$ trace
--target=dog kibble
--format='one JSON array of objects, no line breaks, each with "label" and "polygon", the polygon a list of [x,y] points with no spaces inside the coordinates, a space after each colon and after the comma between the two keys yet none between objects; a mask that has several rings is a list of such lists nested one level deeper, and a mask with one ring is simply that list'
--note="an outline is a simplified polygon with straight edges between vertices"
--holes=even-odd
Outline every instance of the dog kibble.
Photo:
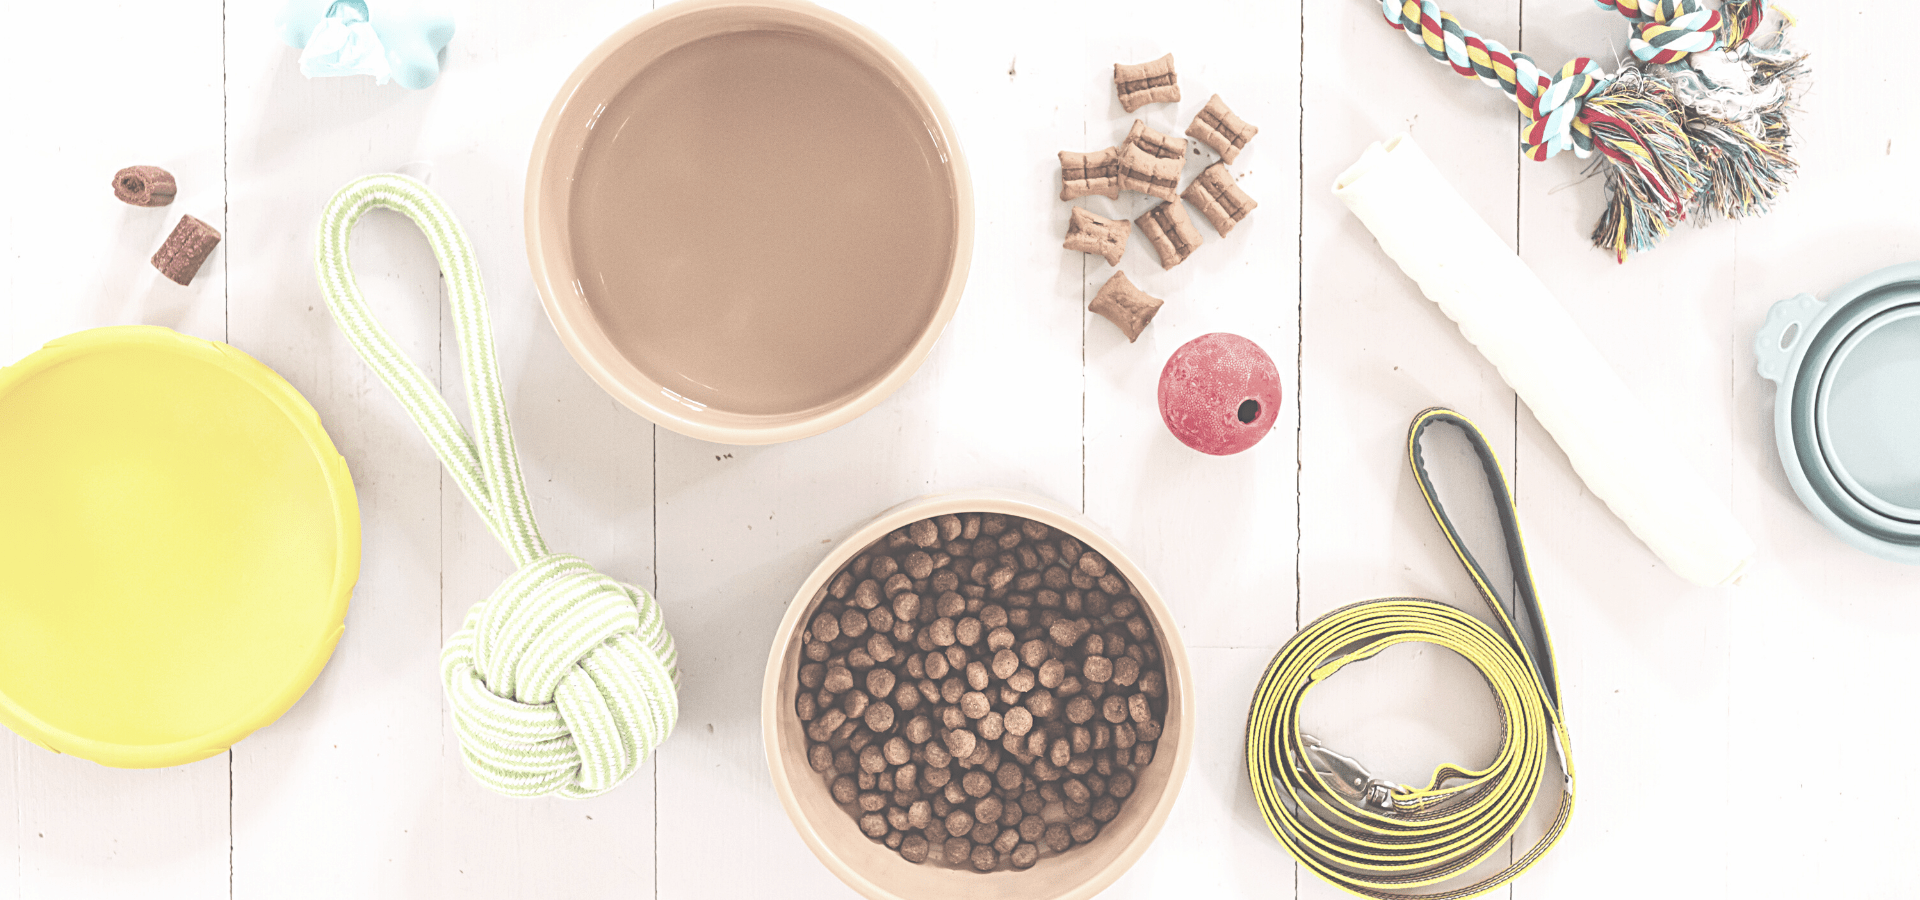
[{"label": "dog kibble", "polygon": [[808,737],[807,760],[863,833],[909,860],[981,871],[1032,867],[1043,856],[1094,840],[1135,789],[1135,772],[1151,762],[1165,712],[1163,662],[1130,587],[1101,556],[1039,522],[996,515],[966,514],[922,520],[888,535],[830,579],[803,632],[794,709]]}]

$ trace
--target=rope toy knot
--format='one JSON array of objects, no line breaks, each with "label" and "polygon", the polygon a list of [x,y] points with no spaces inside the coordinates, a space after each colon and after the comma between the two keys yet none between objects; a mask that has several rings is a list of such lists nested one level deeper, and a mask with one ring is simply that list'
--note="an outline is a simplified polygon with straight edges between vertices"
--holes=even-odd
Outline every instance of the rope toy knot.
[{"label": "rope toy knot", "polygon": [[[677,719],[677,653],[658,604],[644,589],[610,579],[576,556],[551,553],[540,533],[526,491],[507,412],[480,273],[471,244],[446,205],[421,182],[394,173],[360,177],[339,190],[323,213],[317,257],[320,284],[342,333],[401,403],[490,530],[520,568],[487,599],[471,608],[462,627],[442,648],[442,678],[468,770],[485,785],[504,794],[523,797],[554,793],[579,799],[605,792],[626,779],[669,734]],[[375,319],[353,276],[348,251],[352,229],[361,216],[376,207],[398,211],[420,227],[439,262],[452,309],[474,430],[464,429],[441,394]]]},{"label": "rope toy knot", "polygon": [[1629,40],[1629,49],[1643,64],[1664,64],[1676,62],[1693,53],[1714,49],[1719,43],[1723,20],[1720,11],[1703,8],[1698,0],[1595,0],[1601,7],[1615,9],[1635,22],[1637,34]]},{"label": "rope toy knot", "polygon": [[675,649],[656,601],[642,588],[613,580],[574,556],[554,553],[523,567],[470,612],[461,630],[448,641],[442,652],[442,675],[468,769],[502,794],[533,796],[554,792],[576,799],[604,793],[628,777],[671,731],[677,718]]},{"label": "rope toy knot", "polygon": [[1549,77],[1524,56],[1515,56],[1518,65],[1516,98],[1529,121],[1523,131],[1523,153],[1531,159],[1544,160],[1564,150],[1572,149],[1582,159],[1593,153],[1592,134],[1583,114],[1587,99],[1607,86],[1608,80],[1598,63],[1584,56],[1567,62],[1556,76]]}]

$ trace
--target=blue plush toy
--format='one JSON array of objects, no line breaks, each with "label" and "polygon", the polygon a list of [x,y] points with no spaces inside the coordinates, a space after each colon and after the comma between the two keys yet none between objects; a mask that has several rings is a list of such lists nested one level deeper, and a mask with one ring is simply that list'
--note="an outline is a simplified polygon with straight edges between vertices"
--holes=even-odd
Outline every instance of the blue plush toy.
[{"label": "blue plush toy", "polygon": [[391,79],[407,89],[421,89],[433,85],[439,73],[439,55],[453,37],[454,25],[445,0],[288,0],[279,22],[282,38],[291,46],[302,49],[301,70],[308,77],[372,74],[381,85]]}]

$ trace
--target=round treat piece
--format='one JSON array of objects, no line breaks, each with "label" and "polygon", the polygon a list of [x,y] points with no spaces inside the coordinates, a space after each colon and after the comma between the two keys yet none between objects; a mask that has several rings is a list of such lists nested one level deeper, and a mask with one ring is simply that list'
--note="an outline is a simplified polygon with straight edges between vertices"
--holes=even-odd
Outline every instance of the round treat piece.
[{"label": "round treat piece", "polygon": [[1246,450],[1263,438],[1276,423],[1281,401],[1281,386],[1278,372],[1271,358],[1255,343],[1238,335],[1212,332],[1192,340],[1175,351],[1163,369],[1158,388],[1159,407],[1166,426],[1183,444],[1210,455],[1229,455]]}]

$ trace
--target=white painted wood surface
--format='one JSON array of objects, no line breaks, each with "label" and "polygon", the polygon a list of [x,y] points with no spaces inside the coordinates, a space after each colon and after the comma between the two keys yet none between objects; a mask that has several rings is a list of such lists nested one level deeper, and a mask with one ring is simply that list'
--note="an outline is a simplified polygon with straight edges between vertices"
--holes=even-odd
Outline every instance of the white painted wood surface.
[{"label": "white painted wood surface", "polygon": [[[1362,0],[1091,4],[830,0],[904,49],[940,92],[961,135],[978,188],[978,251],[964,304],[921,373],[877,410],[829,434],[773,448],[722,448],[658,430],[604,396],[569,359],[541,314],[524,261],[520,194],[534,127],[577,58],[649,3],[475,4],[463,10],[440,84],[419,94],[358,79],[307,81],[270,28],[277,3],[116,2],[13,8],[0,104],[9,192],[0,244],[0,360],[16,360],[51,338],[90,326],[149,322],[232,343],[282,372],[317,408],[354,472],[365,532],[364,567],[339,651],[292,712],[218,758],[163,771],[113,771],[0,736],[0,897],[839,897],[848,894],[799,843],[768,787],[757,725],[758,676],[776,620],[827,545],[885,507],[929,491],[974,486],[1022,488],[1083,509],[1133,551],[1171,602],[1195,661],[1200,713],[1199,753],[1165,833],[1107,896],[1339,897],[1272,843],[1253,808],[1240,747],[1247,698],[1265,662],[1302,622],[1358,598],[1412,594],[1472,605],[1471,589],[1419,504],[1399,444],[1412,413],[1442,403],[1474,416],[1497,442],[1515,482],[1558,653],[1582,791],[1562,846],[1505,893],[1513,897],[1899,895],[1920,827],[1895,790],[1915,737],[1909,643],[1920,635],[1915,572],[1847,549],[1798,506],[1773,456],[1772,388],[1753,373],[1748,343],[1770,302],[1804,290],[1820,292],[1920,252],[1920,119],[1908,114],[1900,3],[1796,5],[1818,73],[1800,122],[1802,179],[1770,218],[1676,235],[1658,252],[1619,267],[1584,241],[1602,195],[1573,159],[1522,163],[1510,103],[1425,58]],[[462,770],[435,674],[439,643],[509,565],[396,404],[336,333],[312,278],[313,227],[323,201],[350,177],[420,162],[473,236],[489,284],[509,400],[536,507],[551,543],[659,591],[687,676],[680,729],[631,783],[591,802],[506,800],[483,791]],[[1328,193],[1328,185],[1368,142],[1409,128],[1457,188],[1532,264],[1755,533],[1763,560],[1738,590],[1695,590],[1670,574],[1587,494],[1527,410]],[[1168,306],[1136,345],[1082,308],[1110,272],[1103,261],[1062,251],[1055,151],[1107,147],[1126,132],[1108,66],[1176,52],[1187,100],[1142,115],[1175,134],[1213,91],[1263,131],[1233,169],[1262,208],[1171,273],[1136,239],[1122,268]],[[1407,781],[1442,759],[1478,764],[1493,752],[1498,723],[1472,671],[1445,654],[1402,653],[1349,671],[1316,709],[1336,745]],[[1158,424],[1152,389],[1166,355],[1189,338],[1220,329],[1252,336],[1277,359],[1287,393],[1280,428],[1252,452],[1224,460],[1186,452]],[[384,321],[460,406],[456,353],[425,244],[398,217],[374,216],[355,237],[361,277]],[[1622,43],[1622,21],[1577,0],[1457,0],[1452,11],[1551,65],[1582,52],[1610,60]],[[190,288],[163,281],[145,261],[181,212],[211,221],[227,238]],[[133,162],[167,166],[182,184],[172,207],[139,211],[111,199],[108,176]],[[1130,195],[1091,208],[1135,215],[1146,203]]]}]

